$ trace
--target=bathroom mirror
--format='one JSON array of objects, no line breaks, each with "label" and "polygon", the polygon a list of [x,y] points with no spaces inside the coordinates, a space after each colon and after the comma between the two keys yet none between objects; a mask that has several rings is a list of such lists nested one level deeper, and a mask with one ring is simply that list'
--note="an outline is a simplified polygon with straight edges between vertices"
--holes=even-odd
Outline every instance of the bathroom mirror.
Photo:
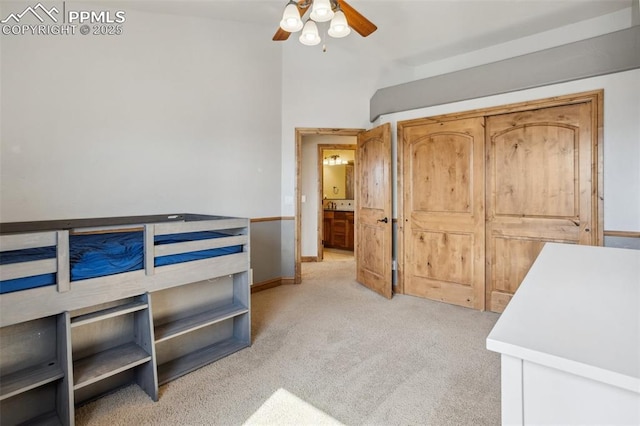
[{"label": "bathroom mirror", "polygon": [[330,200],[354,199],[354,171],[353,150],[332,150],[325,152],[323,163],[323,198]]}]

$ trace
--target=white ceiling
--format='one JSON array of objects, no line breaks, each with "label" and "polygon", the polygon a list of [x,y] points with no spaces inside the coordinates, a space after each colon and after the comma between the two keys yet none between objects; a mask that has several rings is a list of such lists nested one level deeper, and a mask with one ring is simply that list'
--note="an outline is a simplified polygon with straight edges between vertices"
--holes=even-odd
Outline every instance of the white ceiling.
[{"label": "white ceiling", "polygon": [[[430,62],[492,46],[611,13],[631,7],[634,0],[413,0],[409,1],[369,0],[348,0],[349,4],[375,24],[379,29],[364,40],[352,40],[361,36],[354,32],[345,40],[337,40],[330,43],[343,43],[346,48],[358,48],[366,40],[367,44],[375,45],[375,52],[386,60],[397,61],[412,66],[419,66]],[[171,14],[195,16],[244,22],[265,25],[265,37],[271,37],[276,30],[287,0],[225,0],[123,1],[110,0],[111,4],[129,8]],[[283,43],[298,43],[294,37]]]}]

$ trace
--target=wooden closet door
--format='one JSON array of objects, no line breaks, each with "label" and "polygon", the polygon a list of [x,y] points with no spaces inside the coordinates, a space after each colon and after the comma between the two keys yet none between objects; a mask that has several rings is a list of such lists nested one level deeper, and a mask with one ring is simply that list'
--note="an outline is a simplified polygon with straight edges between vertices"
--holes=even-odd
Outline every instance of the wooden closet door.
[{"label": "wooden closet door", "polygon": [[575,244],[597,244],[596,226],[597,214],[595,210],[597,189],[594,175],[596,154],[593,141],[590,102],[487,117],[486,123],[487,161],[487,227],[486,234],[487,266],[486,270],[487,308],[492,311],[502,312],[537,256],[545,242],[550,241]]},{"label": "wooden closet door", "polygon": [[423,124],[403,129],[403,151],[404,213],[404,292],[408,294],[478,309],[484,309],[485,214],[484,209],[484,117],[473,118]]}]

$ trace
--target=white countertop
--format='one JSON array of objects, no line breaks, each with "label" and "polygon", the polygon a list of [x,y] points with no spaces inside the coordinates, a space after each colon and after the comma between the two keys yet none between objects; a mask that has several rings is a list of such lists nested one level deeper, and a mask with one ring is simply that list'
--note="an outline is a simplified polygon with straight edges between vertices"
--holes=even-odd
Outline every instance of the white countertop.
[{"label": "white countertop", "polygon": [[487,338],[487,349],[640,393],[640,250],[547,243],[512,299]]}]

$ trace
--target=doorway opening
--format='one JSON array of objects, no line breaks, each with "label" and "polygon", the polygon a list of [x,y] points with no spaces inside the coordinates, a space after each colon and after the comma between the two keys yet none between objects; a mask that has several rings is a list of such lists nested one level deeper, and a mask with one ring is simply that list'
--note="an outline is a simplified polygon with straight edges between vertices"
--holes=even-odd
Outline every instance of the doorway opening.
[{"label": "doorway opening", "polygon": [[[318,145],[328,145],[327,150],[335,146],[339,149],[352,146],[354,151],[357,144],[357,137],[364,129],[335,129],[313,128],[296,128],[296,182],[295,239],[295,283],[302,283],[302,261],[312,262],[317,261],[322,261],[324,255],[323,250],[323,227],[325,203],[322,184],[322,162],[324,158]],[[335,203],[336,209],[343,204],[341,200],[331,199],[329,194],[333,194],[333,186],[336,186],[337,196],[343,194],[346,198],[346,180],[345,186],[331,185],[327,198],[326,203]],[[354,208],[353,203],[346,208]]]},{"label": "doorway opening", "polygon": [[[356,143],[348,144],[318,144],[317,166],[318,188],[317,251],[317,261],[336,261],[353,260],[354,250],[355,208],[354,175],[356,152]],[[338,137],[348,142],[357,138],[345,137]]]}]

